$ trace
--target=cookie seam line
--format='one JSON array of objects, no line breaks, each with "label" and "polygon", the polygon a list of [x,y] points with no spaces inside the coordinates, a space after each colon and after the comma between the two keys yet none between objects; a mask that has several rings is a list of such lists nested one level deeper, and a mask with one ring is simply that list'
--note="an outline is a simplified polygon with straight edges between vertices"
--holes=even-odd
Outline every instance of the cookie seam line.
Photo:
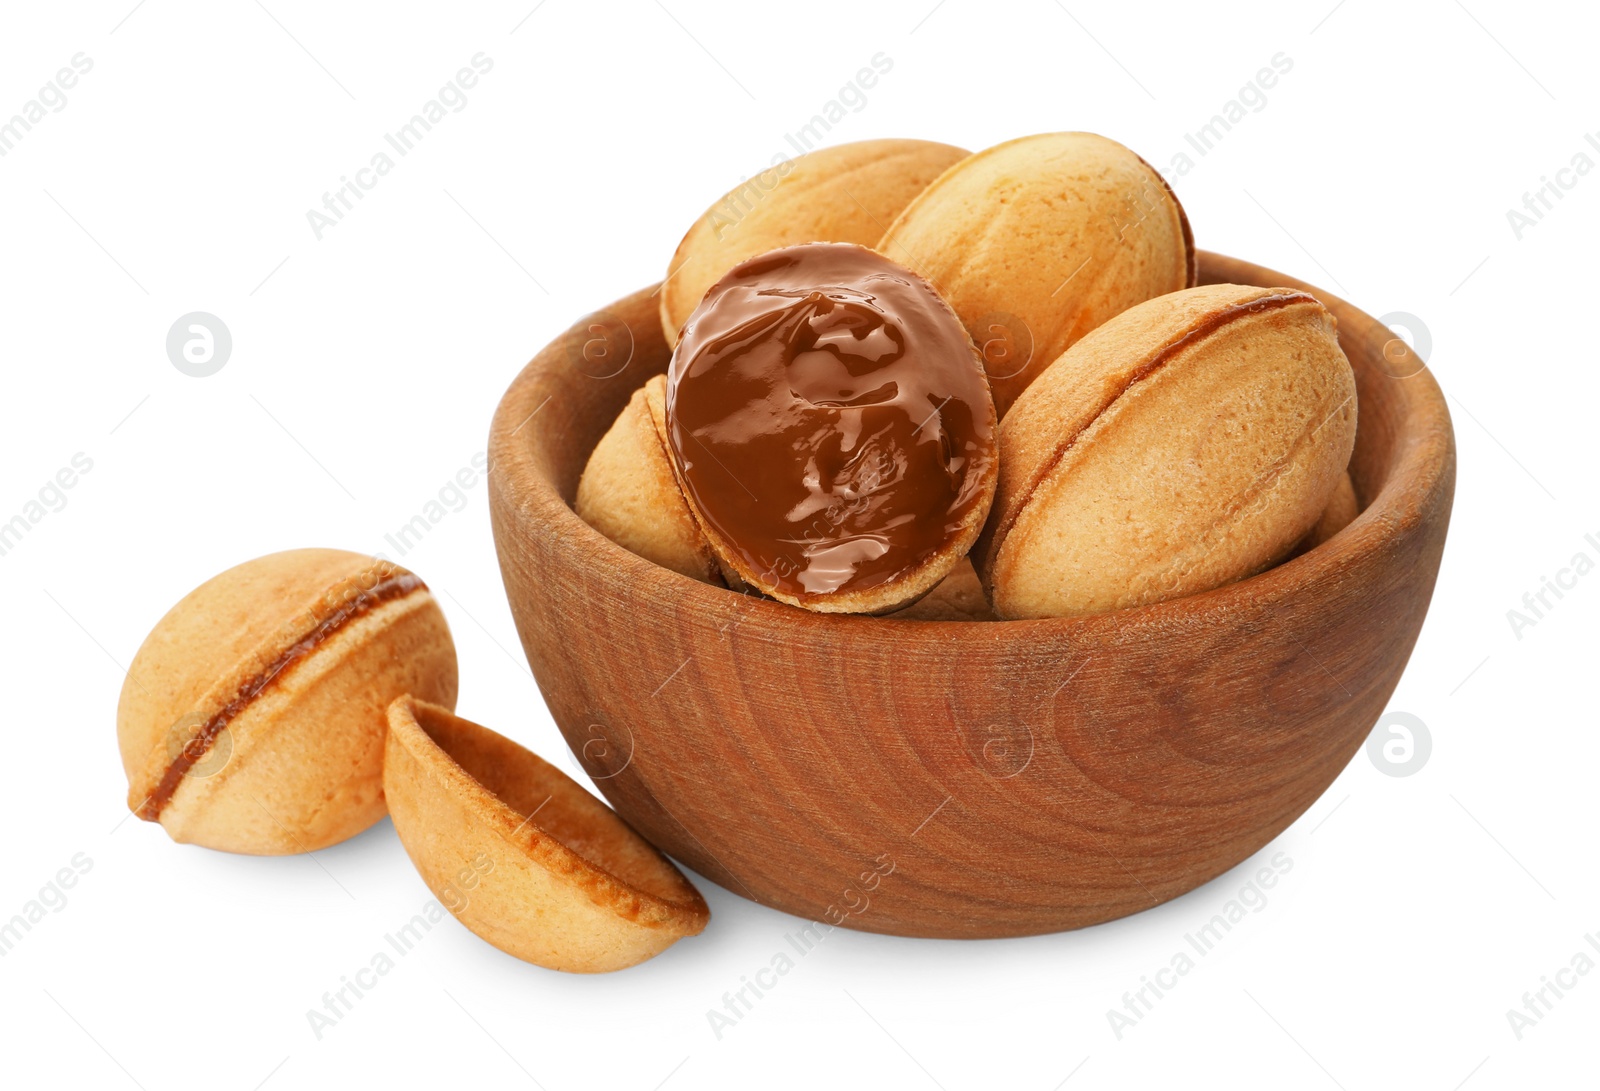
[{"label": "cookie seam line", "polygon": [[[311,656],[350,622],[388,603],[402,601],[418,591],[427,591],[426,585],[418,576],[396,566],[396,573],[382,579],[282,647],[263,669],[243,681],[218,709],[211,713],[168,766],[136,813],[145,821],[159,821],[161,813],[170,803],[189,771],[205,757],[223,730],[247,710],[259,696]],[[323,590],[319,599],[340,587],[346,581],[340,581]]]},{"label": "cookie seam line", "polygon": [[1006,542],[1037,491],[1056,470],[1085,433],[1137,385],[1162,369],[1185,350],[1243,318],[1283,309],[1301,303],[1321,303],[1308,293],[1292,290],[1258,297],[1245,303],[1232,305],[1191,324],[1183,334],[1162,346],[1148,361],[1139,367],[1117,393],[1108,400],[1094,416],[1060,443],[1015,501],[1008,504],[992,545],[993,567],[998,571]]}]

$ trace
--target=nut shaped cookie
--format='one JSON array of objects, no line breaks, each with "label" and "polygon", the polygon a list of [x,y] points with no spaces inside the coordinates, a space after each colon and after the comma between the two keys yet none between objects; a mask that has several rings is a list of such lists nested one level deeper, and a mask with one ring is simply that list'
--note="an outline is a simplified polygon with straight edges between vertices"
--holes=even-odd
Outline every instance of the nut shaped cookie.
[{"label": "nut shaped cookie", "polygon": [[909,139],[878,139],[823,148],[765,169],[720,198],[690,227],[673,256],[659,299],[662,324],[669,347],[675,347],[682,327],[710,287],[732,266],[758,254],[787,245],[810,242],[851,242],[871,247],[909,202],[948,167],[970,154],[966,150],[940,143]]},{"label": "nut shaped cookie", "polygon": [[426,702],[401,697],[390,708],[384,780],[397,833],[426,884],[465,926],[494,946],[525,961],[567,972],[605,972],[636,965],[706,926],[710,913],[701,895],[677,868],[600,801],[555,767],[505,737]]},{"label": "nut shaped cookie", "polygon": [[1307,548],[1314,548],[1331,539],[1352,522],[1361,511],[1350,474],[1346,471],[1341,477],[1325,509],[1305,541]]},{"label": "nut shaped cookie", "polygon": [[665,377],[659,374],[635,391],[620,415],[593,451],[578,484],[575,509],[580,518],[617,544],[647,560],[703,582],[722,584],[719,565],[680,492],[663,446]]},{"label": "nut shaped cookie", "polygon": [[962,319],[983,355],[998,413],[1002,418],[1029,383],[1084,334],[1132,305],[1195,284],[1198,262],[1186,214],[1161,175],[1127,147],[1095,134],[1072,132],[1035,135],[999,144],[955,164],[911,202],[876,245],[878,250],[927,277]]},{"label": "nut shaped cookie", "polygon": [[132,662],[118,703],[118,741],[129,782],[128,807],[145,820],[158,821],[174,840],[239,853],[274,855],[316,850],[353,836],[383,817],[382,766],[387,704],[408,691],[452,707],[457,695],[457,662],[449,628],[433,596],[417,576],[389,562],[339,550],[304,549],[271,554],[234,567],[201,585],[175,605],[149,634]]},{"label": "nut shaped cookie", "polygon": [[995,609],[1005,619],[1076,615],[1152,603],[1214,588],[1260,571],[1289,552],[1317,524],[1348,464],[1357,427],[1354,373],[1337,342],[1334,318],[1313,295],[1293,290],[1212,284],[1141,303],[1098,328],[1062,356],[1025,392],[1001,425],[1001,478],[996,500],[975,555]]},{"label": "nut shaped cookie", "polygon": [[942,581],[920,600],[910,606],[884,616],[898,620],[955,621],[994,621],[998,619],[988,601],[980,580],[969,558],[963,557]]}]

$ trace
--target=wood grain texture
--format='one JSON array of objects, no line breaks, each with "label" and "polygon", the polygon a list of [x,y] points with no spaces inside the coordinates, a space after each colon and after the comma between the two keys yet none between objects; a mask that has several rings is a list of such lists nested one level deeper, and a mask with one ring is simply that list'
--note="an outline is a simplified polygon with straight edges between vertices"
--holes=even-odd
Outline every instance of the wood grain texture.
[{"label": "wood grain texture", "polygon": [[634,390],[669,361],[649,289],[617,302],[604,317],[605,335],[632,347],[626,366],[595,379],[580,346],[597,328],[592,316],[537,355],[510,386],[491,426],[491,512],[503,577],[527,657],[558,726],[614,808],[653,843],[730,890],[803,917],[881,933],[943,937],[1018,936],[1080,927],[1137,912],[1191,890],[1258,851],[1314,802],[1359,748],[1395,687],[1426,614],[1445,540],[1456,472],[1452,428],[1442,394],[1428,371],[1396,366],[1392,354],[1409,351],[1375,320],[1328,293],[1243,261],[1202,253],[1201,283],[1232,282],[1312,290],[1334,312],[1357,378],[1361,422],[1350,473],[1368,506],[1348,528],[1320,547],[1242,583],[1162,604],[1079,618],[979,623],[820,615],[699,583],[631,555],[582,523],[570,507],[587,455]]}]

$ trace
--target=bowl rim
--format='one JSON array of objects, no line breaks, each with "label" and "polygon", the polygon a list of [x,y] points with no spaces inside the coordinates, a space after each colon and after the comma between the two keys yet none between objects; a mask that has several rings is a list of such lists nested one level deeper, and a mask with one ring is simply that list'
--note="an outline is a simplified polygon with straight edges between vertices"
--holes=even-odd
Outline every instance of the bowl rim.
[{"label": "bowl rim", "polygon": [[[1417,369],[1403,376],[1388,374],[1377,377],[1400,385],[1391,393],[1403,410],[1397,414],[1388,468],[1378,492],[1365,500],[1357,519],[1324,543],[1256,574],[1215,589],[1153,603],[1076,616],[993,621],[935,620],[811,612],[754,594],[703,583],[633,554],[585,523],[538,464],[534,442],[516,440],[522,428],[554,394],[571,364],[563,348],[570,338],[585,332],[586,315],[544,346],[512,379],[493,416],[488,447],[492,498],[501,497],[503,510],[529,529],[548,531],[548,545],[582,563],[599,564],[613,586],[631,588],[636,596],[704,609],[721,618],[731,603],[740,603],[740,622],[785,628],[797,640],[823,626],[843,635],[845,626],[870,627],[874,639],[883,640],[889,633],[992,642],[995,636],[1064,637],[1114,623],[1159,630],[1169,624],[1191,625],[1205,616],[1226,615],[1264,600],[1279,601],[1335,578],[1369,553],[1380,552],[1414,532],[1454,492],[1454,437],[1448,406],[1430,368],[1392,331],[1341,297],[1303,281],[1241,259],[1199,249],[1199,284],[1236,283],[1292,288],[1312,293],[1336,314],[1341,341],[1369,343],[1382,331],[1386,346],[1416,362]],[[612,314],[647,304],[660,289],[659,281],[591,314]],[[633,373],[639,386],[656,372],[642,369]]]}]

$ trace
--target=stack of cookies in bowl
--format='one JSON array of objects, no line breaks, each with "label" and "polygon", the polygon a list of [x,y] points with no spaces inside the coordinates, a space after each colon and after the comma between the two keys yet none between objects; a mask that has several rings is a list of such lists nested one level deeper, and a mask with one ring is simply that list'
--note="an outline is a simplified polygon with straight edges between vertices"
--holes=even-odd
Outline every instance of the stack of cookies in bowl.
[{"label": "stack of cookies in bowl", "polygon": [[1381,714],[1423,624],[1445,539],[1454,481],[1453,436],[1440,388],[1406,343],[1348,302],[1272,269],[1197,249],[1188,217],[1162,176],[1122,144],[1090,133],[1049,133],[973,153],[925,140],[881,140],[824,149],[755,174],[692,223],[659,283],[585,317],[535,356],[506,390],[491,430],[489,500],[501,570],[524,650],[553,719],[609,803],[654,844],[735,893],[827,925],[914,936],[989,937],[1060,931],[1136,912],[1195,888],[1265,847],[1328,788]]},{"label": "stack of cookies in bowl", "polygon": [[1358,421],[1355,379],[1327,307],[1301,289],[1197,283],[1198,263],[1189,219],[1161,175],[1125,146],[1091,133],[1055,133],[1016,139],[976,154],[925,140],[879,140],[826,149],[770,169],[716,202],[684,235],[658,296],[663,336],[674,352],[667,372],[641,385],[592,453],[575,495],[578,515],[623,547],[686,576],[815,611],[943,620],[1072,616],[1152,603],[1209,590],[1250,576],[1335,533],[1357,513],[1347,469]]}]

